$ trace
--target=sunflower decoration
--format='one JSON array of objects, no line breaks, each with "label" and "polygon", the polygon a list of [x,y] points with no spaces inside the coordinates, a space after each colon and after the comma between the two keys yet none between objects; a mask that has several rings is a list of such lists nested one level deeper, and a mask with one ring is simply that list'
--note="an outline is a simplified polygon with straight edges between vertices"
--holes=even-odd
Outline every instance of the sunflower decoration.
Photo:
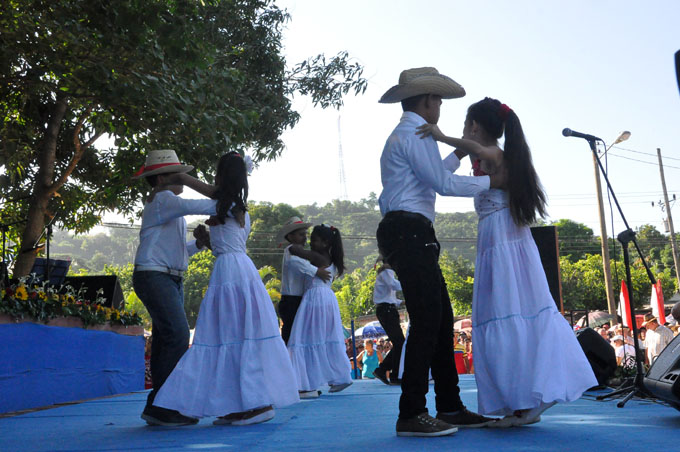
[{"label": "sunflower decoration", "polygon": [[14,295],[15,297],[16,298],[22,301],[26,301],[28,298],[28,293],[26,287],[22,285],[21,285],[19,286],[18,286]]}]

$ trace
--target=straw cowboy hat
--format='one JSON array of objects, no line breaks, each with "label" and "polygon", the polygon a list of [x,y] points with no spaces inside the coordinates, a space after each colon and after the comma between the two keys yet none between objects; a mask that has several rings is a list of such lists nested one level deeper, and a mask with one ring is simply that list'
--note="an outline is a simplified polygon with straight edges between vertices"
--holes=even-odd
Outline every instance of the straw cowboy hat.
[{"label": "straw cowboy hat", "polygon": [[649,324],[654,322],[658,324],[659,322],[657,318],[653,315],[649,314],[646,314],[644,318],[644,321],[641,326],[647,328],[647,327]]},{"label": "straw cowboy hat", "polygon": [[277,243],[280,244],[286,242],[286,235],[294,231],[301,229],[308,229],[313,223],[304,223],[299,217],[295,216],[287,220],[278,233],[276,239]]},{"label": "straw cowboy hat", "polygon": [[381,103],[395,103],[414,96],[425,94],[431,94],[440,96],[444,99],[459,98],[465,96],[465,92],[464,88],[452,79],[440,73],[434,67],[424,67],[420,68],[415,68],[402,71],[399,78],[399,83],[391,88],[383,95],[379,101]]},{"label": "straw cowboy hat", "polygon": [[181,164],[174,150],[151,150],[148,154],[144,165],[134,174],[133,179],[168,173],[185,173],[191,171],[194,167],[190,165],[185,165]]}]

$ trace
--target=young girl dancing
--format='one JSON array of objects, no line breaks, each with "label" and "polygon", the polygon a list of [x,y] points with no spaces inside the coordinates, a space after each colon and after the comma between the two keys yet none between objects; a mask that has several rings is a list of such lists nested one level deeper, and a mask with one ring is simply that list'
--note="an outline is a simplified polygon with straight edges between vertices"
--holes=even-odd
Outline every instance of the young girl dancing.
[{"label": "young girl dancing", "polygon": [[337,299],[331,288],[332,280],[344,272],[344,255],[340,231],[333,226],[319,225],[314,227],[311,235],[310,250],[305,250],[299,245],[290,246],[290,253],[308,260],[317,267],[326,267],[333,277],[326,282],[318,277],[305,276],[305,291],[294,321],[288,344],[288,348],[293,366],[297,373],[297,388],[302,393],[317,391],[322,385],[330,384],[330,392],[339,392],[352,384],[350,375],[351,369],[345,350],[343,331]]},{"label": "young girl dancing", "polygon": [[192,347],[183,356],[155,398],[155,405],[176,410],[186,415],[195,417],[220,416],[213,424],[247,425],[269,420],[274,417],[274,408],[289,405],[299,401],[295,374],[278,328],[278,323],[272,302],[253,263],[246,253],[246,242],[250,229],[250,220],[246,206],[248,191],[247,173],[244,158],[233,152],[220,157],[215,180],[216,186],[217,214],[210,227],[212,251],[216,258],[208,287],[200,308]]},{"label": "young girl dancing", "polygon": [[[587,388],[598,385],[593,372],[569,325],[558,310],[550,292],[538,251],[529,228],[538,216],[545,217],[545,196],[533,166],[530,152],[518,117],[508,106],[488,97],[469,107],[461,139],[447,137],[434,125],[423,125],[419,132],[457,148],[455,152],[459,158],[470,154],[475,175],[507,171],[506,188],[485,190],[475,197],[475,208],[479,216],[477,251],[473,296],[473,341],[475,349],[475,376],[478,388],[479,413],[507,415],[490,426],[495,427],[511,427],[539,422],[542,412],[556,403],[577,400]],[[499,148],[498,141],[505,133],[504,149]]]}]

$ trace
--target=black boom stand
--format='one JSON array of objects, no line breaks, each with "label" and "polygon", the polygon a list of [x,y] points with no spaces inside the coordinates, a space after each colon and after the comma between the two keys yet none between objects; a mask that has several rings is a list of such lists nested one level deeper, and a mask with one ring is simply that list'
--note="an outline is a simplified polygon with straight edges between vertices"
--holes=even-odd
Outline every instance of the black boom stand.
[{"label": "black boom stand", "polygon": [[630,267],[629,251],[628,247],[632,241],[642,262],[652,285],[656,284],[656,280],[650,269],[638,244],[635,237],[635,233],[630,227],[625,217],[601,162],[597,153],[596,142],[599,138],[588,136],[587,140],[598,164],[601,173],[606,183],[608,191],[613,199],[626,228],[626,229],[616,237],[621,244],[623,253],[627,284],[630,289],[630,312],[632,320],[630,326],[632,330],[634,343],[636,368],[636,374],[632,382],[632,385],[618,389],[608,394],[596,397],[597,400],[602,400],[608,398],[626,394],[624,398],[616,406],[622,408],[633,396],[650,397],[653,395],[644,387],[644,378],[643,367],[638,338],[638,330],[636,322],[636,315],[632,295],[632,283]]}]

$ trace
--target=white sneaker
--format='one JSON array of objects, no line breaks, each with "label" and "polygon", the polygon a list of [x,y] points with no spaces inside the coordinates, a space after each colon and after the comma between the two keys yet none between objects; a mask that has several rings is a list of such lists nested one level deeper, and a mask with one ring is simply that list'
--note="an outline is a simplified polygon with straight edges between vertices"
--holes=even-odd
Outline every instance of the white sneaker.
[{"label": "white sneaker", "polygon": [[521,425],[526,425],[535,423],[540,421],[541,414],[558,402],[554,401],[549,403],[542,403],[537,407],[531,409],[526,412],[522,417],[526,418],[526,422]]},{"label": "white sneaker", "polygon": [[312,390],[310,391],[299,391],[299,398],[302,399],[314,399],[320,397],[322,391],[318,390]]},{"label": "white sneaker", "polygon": [[265,422],[275,417],[275,411],[271,405],[264,407],[258,409],[252,410],[244,414],[242,418],[232,422],[231,425],[240,426],[248,425]]}]

